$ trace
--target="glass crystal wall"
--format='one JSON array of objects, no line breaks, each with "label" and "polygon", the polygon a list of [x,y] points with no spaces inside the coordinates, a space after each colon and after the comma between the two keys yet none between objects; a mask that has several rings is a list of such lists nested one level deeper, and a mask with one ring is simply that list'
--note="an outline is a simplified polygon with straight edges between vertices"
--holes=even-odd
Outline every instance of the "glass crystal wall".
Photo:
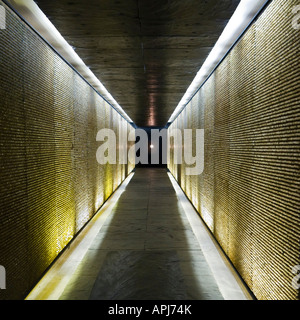
[{"label": "glass crystal wall", "polygon": [[169,168],[241,276],[258,299],[299,299],[299,291],[293,282],[297,275],[291,270],[295,266],[299,266],[300,219],[299,214],[299,136],[300,105],[299,31],[293,27],[293,9],[300,1],[273,0],[252,25],[215,71],[169,128],[169,135],[176,129],[205,129],[204,162],[204,171],[201,175],[189,176],[185,174],[185,165],[174,165],[174,156],[171,151]]},{"label": "glass crystal wall", "polygon": [[35,33],[28,27],[0,1],[0,6],[5,8],[5,28],[0,30],[0,172],[1,179],[0,190],[0,265],[4,266],[6,271],[6,290],[0,290],[0,299],[22,299],[36,283],[56,257],[78,232],[90,219],[104,202],[134,168],[134,164],[111,164],[99,165],[96,159],[96,152],[101,143],[96,141],[96,133],[103,128],[109,128],[117,132],[117,141],[120,134],[127,136],[132,127]]}]

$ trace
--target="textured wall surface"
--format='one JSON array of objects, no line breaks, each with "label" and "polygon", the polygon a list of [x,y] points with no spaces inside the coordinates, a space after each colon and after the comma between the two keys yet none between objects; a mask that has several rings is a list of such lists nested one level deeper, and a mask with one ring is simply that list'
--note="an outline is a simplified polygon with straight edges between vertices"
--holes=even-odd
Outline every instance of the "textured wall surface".
[{"label": "textured wall surface", "polygon": [[0,5],[6,7],[6,27],[0,30],[0,172],[1,179],[0,190],[0,264],[6,268],[6,290],[0,290],[0,299],[22,299],[36,283],[45,271],[62,250],[95,213],[104,202],[132,170],[134,165],[107,164],[99,165],[96,159],[96,151],[100,144],[96,139],[97,131],[103,128],[109,128],[127,135],[132,126],[128,123],[109,105],[67,64],[40,38],[0,1]]},{"label": "textured wall surface", "polygon": [[299,299],[299,291],[292,286],[292,282],[296,275],[292,271],[292,267],[300,264],[299,257],[300,224],[299,209],[299,137],[300,103],[299,32],[292,27],[292,9],[299,1],[274,0],[252,25],[215,71],[169,128],[170,136],[175,129],[200,128],[205,130],[204,161],[204,172],[197,176],[185,176],[185,165],[175,165],[172,152],[168,167],[200,214],[244,280],[257,298],[270,300],[277,299]]}]

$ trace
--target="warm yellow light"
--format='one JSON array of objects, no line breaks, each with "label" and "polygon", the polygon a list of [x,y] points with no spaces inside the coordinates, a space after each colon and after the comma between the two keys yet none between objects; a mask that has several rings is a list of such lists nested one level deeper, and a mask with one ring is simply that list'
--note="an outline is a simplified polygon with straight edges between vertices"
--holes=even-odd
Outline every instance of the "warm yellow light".
[{"label": "warm yellow light", "polygon": [[76,49],[68,43],[39,7],[35,0],[8,0],[9,4],[20,14],[21,14],[26,21],[64,57],[98,92],[105,97],[108,102],[129,122],[133,122],[132,120],[104,86],[102,83],[94,74],[90,69],[77,54],[74,49]]},{"label": "warm yellow light", "polygon": [[154,147],[153,143],[152,145],[151,143],[150,148],[153,149]]},{"label": "warm yellow light", "polygon": [[[119,187],[105,203],[76,237],[67,250],[66,249],[24,300],[58,300],[69,283],[72,276],[80,275],[80,273],[75,273],[77,268],[92,244],[105,222],[112,222],[115,213],[114,208],[117,202],[125,190],[135,173],[131,172]],[[102,240],[97,243],[100,245]]]}]

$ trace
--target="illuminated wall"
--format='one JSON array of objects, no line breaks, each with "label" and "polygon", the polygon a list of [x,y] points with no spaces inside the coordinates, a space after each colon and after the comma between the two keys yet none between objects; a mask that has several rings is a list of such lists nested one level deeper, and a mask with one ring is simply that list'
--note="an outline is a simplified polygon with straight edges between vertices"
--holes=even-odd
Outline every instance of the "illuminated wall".
[{"label": "illuminated wall", "polygon": [[300,104],[299,31],[292,27],[293,14],[292,9],[299,1],[274,0],[248,30],[169,128],[170,135],[175,129],[196,128],[205,129],[204,164],[204,172],[198,176],[186,176],[185,165],[175,165],[172,152],[168,167],[228,256],[257,299],[299,299],[299,290],[292,287],[292,281],[296,276],[292,271],[292,267],[300,264],[299,257],[300,226],[299,207],[299,132]]},{"label": "illuminated wall", "polygon": [[96,139],[97,132],[102,128],[109,128],[126,135],[133,128],[38,36],[13,13],[6,7],[6,28],[0,30],[0,172],[1,179],[0,190],[0,263],[6,270],[6,290],[0,290],[0,299],[22,299],[36,283],[45,271],[62,250],[95,213],[104,202],[132,170],[134,165],[99,165],[96,160],[96,151],[100,144]]}]

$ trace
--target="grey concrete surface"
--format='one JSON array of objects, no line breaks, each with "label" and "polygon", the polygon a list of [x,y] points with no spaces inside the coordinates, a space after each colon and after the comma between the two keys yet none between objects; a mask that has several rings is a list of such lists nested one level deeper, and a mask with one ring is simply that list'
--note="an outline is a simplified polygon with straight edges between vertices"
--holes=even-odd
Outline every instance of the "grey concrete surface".
[{"label": "grey concrete surface", "polygon": [[165,169],[143,168],[138,168],[134,176],[109,215],[88,249],[84,257],[71,277],[60,297],[61,300],[90,300],[182,300],[187,299],[194,300],[220,300],[224,299],[187,218]]}]

